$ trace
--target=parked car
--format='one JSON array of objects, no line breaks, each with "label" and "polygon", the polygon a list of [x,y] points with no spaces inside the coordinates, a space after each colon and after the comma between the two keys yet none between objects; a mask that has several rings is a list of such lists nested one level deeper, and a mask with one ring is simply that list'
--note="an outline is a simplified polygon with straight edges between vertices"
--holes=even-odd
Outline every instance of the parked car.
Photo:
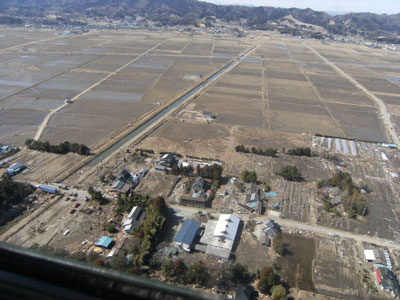
[{"label": "parked car", "polygon": [[62,234],[65,236],[69,234],[70,232],[70,230],[68,229]]},{"label": "parked car", "polygon": [[69,212],[71,214],[75,213],[77,211],[74,209],[70,209]]},{"label": "parked car", "polygon": [[80,203],[79,202],[75,202],[74,204],[74,208],[78,208],[80,205]]}]

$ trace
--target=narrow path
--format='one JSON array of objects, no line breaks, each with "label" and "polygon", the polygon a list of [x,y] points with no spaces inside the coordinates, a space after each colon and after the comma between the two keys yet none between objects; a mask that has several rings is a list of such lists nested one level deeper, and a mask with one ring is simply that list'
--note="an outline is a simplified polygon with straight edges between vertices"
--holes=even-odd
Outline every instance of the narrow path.
[{"label": "narrow path", "polygon": [[55,37],[47,39],[35,41],[30,42],[13,46],[1,49],[0,48],[0,52],[2,52],[14,49],[15,48],[21,47],[38,43],[45,42],[46,42],[63,38],[65,38],[65,36],[57,36],[59,37]]},{"label": "narrow path", "polygon": [[400,148],[400,140],[396,132],[393,128],[393,125],[390,119],[385,105],[383,101],[377,97],[367,89],[337,66],[332,62],[323,56],[316,50],[311,46],[303,42],[302,44],[306,47],[330,66],[342,77],[347,80],[360,90],[364,92],[369,98],[375,102],[379,110],[380,115],[380,119],[383,121],[384,129],[386,133],[388,138],[392,137],[391,138],[394,143]]},{"label": "narrow path", "polygon": [[[130,65],[143,57],[153,50],[155,49],[168,40],[169,39],[165,39],[153,47],[149,49],[137,57],[133,59],[126,64],[119,68],[102,79],[88,88],[77,95],[71,99],[71,101],[75,101],[98,86],[102,83],[118,73]],[[51,117],[58,112],[70,104],[66,103],[65,103],[53,110],[48,114],[42,122],[37,131],[34,137],[34,140],[39,140]]]}]

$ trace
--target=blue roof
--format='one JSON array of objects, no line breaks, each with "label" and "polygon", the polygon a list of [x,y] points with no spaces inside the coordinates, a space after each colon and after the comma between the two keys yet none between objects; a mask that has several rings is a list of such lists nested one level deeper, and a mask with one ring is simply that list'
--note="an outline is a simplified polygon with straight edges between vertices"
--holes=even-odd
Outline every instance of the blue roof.
[{"label": "blue roof", "polygon": [[274,196],[275,197],[279,195],[275,192],[265,192],[265,196],[268,196],[266,197],[270,196]]},{"label": "blue roof", "polygon": [[112,241],[112,238],[105,236],[104,236],[100,238],[101,239],[97,241],[94,243],[96,246],[105,247],[103,248],[108,248],[110,245]]},{"label": "blue roof", "polygon": [[175,238],[175,242],[191,245],[192,245],[193,242],[196,236],[196,234],[200,226],[200,223],[194,220],[185,220],[180,230]]}]

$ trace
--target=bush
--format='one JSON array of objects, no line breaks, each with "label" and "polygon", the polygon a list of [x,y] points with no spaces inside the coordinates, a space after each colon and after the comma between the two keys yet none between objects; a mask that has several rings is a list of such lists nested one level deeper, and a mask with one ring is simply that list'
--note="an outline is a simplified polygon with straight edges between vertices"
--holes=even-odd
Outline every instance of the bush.
[{"label": "bush", "polygon": [[280,284],[275,286],[272,289],[272,299],[281,300],[286,300],[287,296],[286,291],[286,289]]},{"label": "bush", "polygon": [[253,182],[253,183],[257,182],[257,175],[255,171],[249,172],[251,171],[246,170],[241,173],[241,177],[244,182],[249,183]]},{"label": "bush", "polygon": [[285,166],[287,167],[283,167],[278,174],[279,175],[283,177],[285,179],[289,181],[295,181],[299,182],[304,180],[301,174],[299,169],[295,166]]}]

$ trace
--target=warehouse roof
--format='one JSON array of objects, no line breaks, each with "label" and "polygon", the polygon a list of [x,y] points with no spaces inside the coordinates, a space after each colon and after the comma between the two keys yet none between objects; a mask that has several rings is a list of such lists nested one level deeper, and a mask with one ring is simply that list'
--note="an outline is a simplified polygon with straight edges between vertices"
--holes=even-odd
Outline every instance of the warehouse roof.
[{"label": "warehouse roof", "polygon": [[214,230],[214,236],[219,237],[223,237],[227,238],[231,240],[234,240],[240,223],[240,219],[239,218],[229,214],[224,214],[219,217],[218,221]]},{"label": "warehouse roof", "polygon": [[194,220],[185,220],[175,239],[175,242],[191,245],[193,242],[196,236],[198,230],[200,226],[200,223]]}]

